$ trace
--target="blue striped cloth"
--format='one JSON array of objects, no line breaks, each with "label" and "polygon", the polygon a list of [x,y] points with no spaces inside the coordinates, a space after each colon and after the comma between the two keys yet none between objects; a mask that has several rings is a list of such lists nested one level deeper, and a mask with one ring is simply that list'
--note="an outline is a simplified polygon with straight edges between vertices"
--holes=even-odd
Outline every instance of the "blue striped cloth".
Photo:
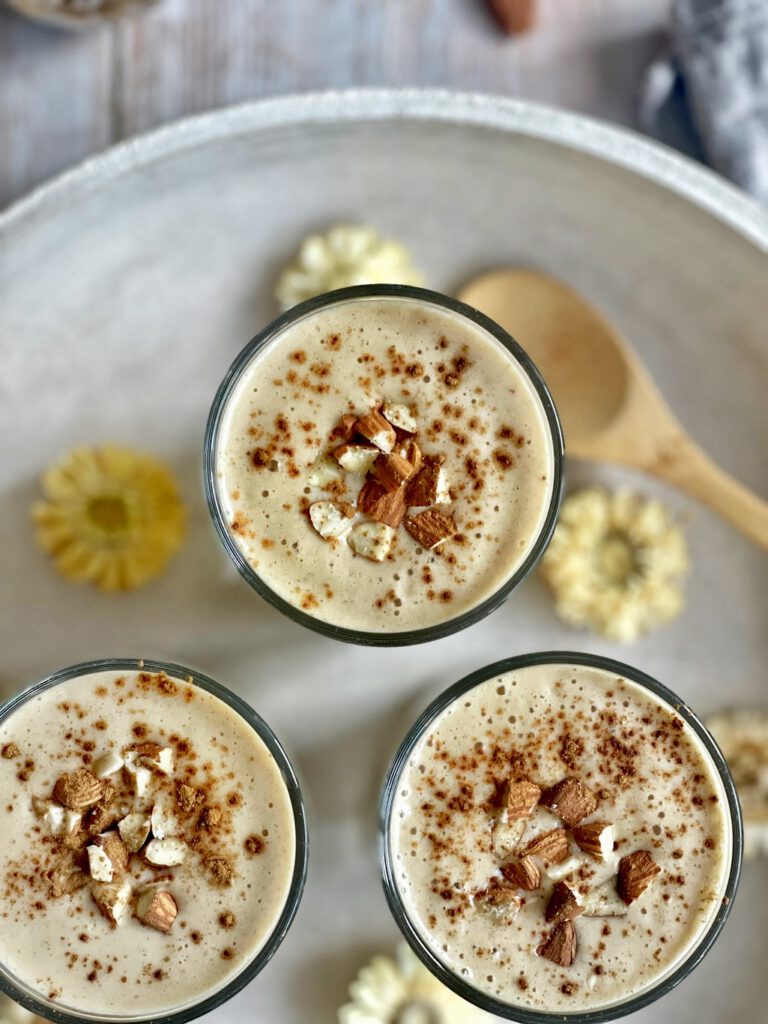
[{"label": "blue striped cloth", "polygon": [[675,0],[672,10],[671,40],[669,54],[652,65],[646,78],[641,105],[641,120],[644,128],[659,139],[707,163],[764,202],[768,202],[768,0]]}]

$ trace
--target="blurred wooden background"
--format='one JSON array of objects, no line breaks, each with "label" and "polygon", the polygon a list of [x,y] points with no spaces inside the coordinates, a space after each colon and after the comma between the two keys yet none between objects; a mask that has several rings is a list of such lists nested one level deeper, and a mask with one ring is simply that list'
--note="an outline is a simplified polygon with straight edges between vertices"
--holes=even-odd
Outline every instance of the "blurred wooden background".
[{"label": "blurred wooden background", "polygon": [[634,123],[638,87],[648,62],[662,46],[670,0],[541,0],[537,29],[524,37],[508,38],[499,31],[483,0],[161,0],[144,12],[96,31],[69,33],[32,23],[0,5],[0,208],[55,173],[116,141],[181,116],[248,99],[294,91],[362,85],[433,85],[494,92],[556,104],[630,125]]}]

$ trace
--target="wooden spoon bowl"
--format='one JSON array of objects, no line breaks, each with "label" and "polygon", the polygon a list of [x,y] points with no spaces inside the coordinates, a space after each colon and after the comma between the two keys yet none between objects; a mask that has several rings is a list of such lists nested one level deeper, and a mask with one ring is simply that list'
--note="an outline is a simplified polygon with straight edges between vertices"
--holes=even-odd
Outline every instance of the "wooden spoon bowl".
[{"label": "wooden spoon bowl", "polygon": [[692,440],[670,410],[661,393],[627,341],[580,295],[555,279],[529,269],[513,268],[491,271],[466,284],[458,298],[491,317],[518,340],[539,368],[553,395],[562,422],[568,454],[578,458],[616,463],[638,468],[677,486],[715,510],[762,547],[768,550],[768,503],[717,466]]}]

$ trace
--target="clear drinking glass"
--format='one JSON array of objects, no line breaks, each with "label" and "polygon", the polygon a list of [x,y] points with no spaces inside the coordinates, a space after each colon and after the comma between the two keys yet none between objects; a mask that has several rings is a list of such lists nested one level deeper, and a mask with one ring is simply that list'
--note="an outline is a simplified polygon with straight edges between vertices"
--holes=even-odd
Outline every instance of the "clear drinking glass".
[{"label": "clear drinking glass", "polygon": [[[497,324],[476,309],[440,293],[404,285],[364,285],[337,290],[306,301],[285,312],[255,336],[236,357],[217,392],[208,419],[204,445],[204,476],[207,501],[216,531],[227,553],[244,579],[263,598],[295,622],[337,640],[371,646],[400,646],[431,641],[450,635],[479,621],[501,605],[534,568],[546,549],[555,528],[564,486],[564,451],[562,431],[552,398],[543,379],[531,359],[516,341]],[[539,402],[547,424],[552,446],[551,497],[538,534],[521,563],[513,568],[500,587],[485,600],[461,615],[428,627],[384,632],[364,631],[322,621],[287,601],[273,590],[249,563],[235,540],[224,509],[217,479],[217,451],[223,422],[229,402],[252,363],[266,347],[279,340],[281,334],[296,323],[320,310],[347,303],[389,299],[436,307],[466,319],[489,334],[504,347],[525,375]]]},{"label": "clear drinking glass", "polygon": [[25,1008],[58,1024],[80,1024],[84,1021],[126,1024],[151,1020],[158,1024],[183,1024],[218,1008],[254,979],[272,958],[291,926],[301,900],[307,872],[308,840],[304,803],[295,771],[279,740],[266,722],[243,700],[213,679],[174,663],[122,658],[96,660],[62,669],[12,698],[0,707],[0,722],[4,722],[19,708],[42,693],[76,678],[100,672],[163,672],[173,679],[184,681],[218,698],[247,723],[265,745],[274,759],[287,790],[292,811],[295,834],[295,861],[286,900],[274,928],[263,945],[237,975],[219,989],[199,999],[194,999],[175,1010],[157,1015],[136,1013],[114,1014],[92,1013],[63,1006],[47,998],[6,970],[2,962],[2,944],[0,944],[0,989]]},{"label": "clear drinking glass", "polygon": [[[618,1019],[639,1010],[669,992],[692,972],[711,948],[721,931],[730,912],[741,869],[743,838],[741,811],[735,787],[725,760],[713,738],[693,711],[669,689],[641,671],[609,658],[573,652],[543,652],[506,659],[480,669],[449,687],[431,703],[412,726],[395,755],[387,773],[379,808],[380,830],[380,866],[386,899],[397,924],[416,955],[441,982],[465,999],[486,1011],[519,1024],[552,1024],[556,1021],[571,1021],[575,1024],[597,1024]],[[722,785],[726,800],[729,826],[730,859],[720,906],[684,959],[650,986],[629,999],[591,1010],[545,1012],[503,1002],[476,988],[444,964],[436,955],[411,918],[396,881],[394,859],[391,847],[391,821],[402,774],[415,747],[443,712],[479,684],[503,674],[533,666],[549,665],[584,666],[604,671],[638,684],[647,689],[685,721],[701,742]]]}]

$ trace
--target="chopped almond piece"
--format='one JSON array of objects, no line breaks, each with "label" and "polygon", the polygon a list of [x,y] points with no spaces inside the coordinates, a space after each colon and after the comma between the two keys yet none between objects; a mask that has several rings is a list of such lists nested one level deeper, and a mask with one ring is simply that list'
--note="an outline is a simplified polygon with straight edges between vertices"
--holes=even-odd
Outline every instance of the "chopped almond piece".
[{"label": "chopped almond piece", "polygon": [[385,402],[382,408],[382,413],[386,420],[397,429],[407,434],[416,434],[418,427],[417,422],[411,411],[406,405],[389,403]]},{"label": "chopped almond piece", "polygon": [[85,768],[79,768],[74,771],[60,777],[55,784],[53,792],[54,799],[63,806],[76,811],[81,811],[100,800],[104,789],[104,783]]},{"label": "chopped almond piece", "polygon": [[514,780],[508,784],[506,798],[508,819],[513,820],[529,817],[539,802],[542,790],[539,786],[527,779]]},{"label": "chopped almond piece", "polygon": [[167,934],[169,933],[177,915],[178,911],[176,901],[169,891],[157,889],[149,889],[139,894],[136,904],[136,917],[145,925]]},{"label": "chopped almond piece", "polygon": [[557,882],[553,889],[545,911],[545,920],[550,923],[557,923],[568,920],[572,920],[584,912],[584,906],[577,897],[575,892],[564,882]]},{"label": "chopped almond piece", "polygon": [[124,764],[123,758],[114,751],[109,751],[101,757],[95,762],[93,772],[96,777],[103,780],[121,769]]},{"label": "chopped almond piece", "polygon": [[392,452],[396,441],[396,433],[393,427],[381,414],[378,410],[372,410],[369,414],[359,419],[357,425],[357,432],[364,437],[382,451],[388,454]]},{"label": "chopped almond piece", "polygon": [[353,527],[348,537],[348,544],[356,554],[377,562],[381,562],[387,557],[394,541],[395,531],[384,523],[370,522],[360,522]]},{"label": "chopped almond piece", "polygon": [[499,859],[504,859],[510,856],[517,848],[527,828],[527,819],[521,819],[511,822],[500,817],[494,823],[491,836],[491,840],[494,852]]},{"label": "chopped almond piece", "polygon": [[132,853],[138,852],[149,837],[151,826],[150,818],[142,813],[135,812],[129,814],[119,821],[117,826],[120,836],[128,851]]},{"label": "chopped almond piece", "polygon": [[448,485],[443,467],[444,455],[425,456],[418,474],[408,486],[407,495],[407,503],[409,507],[419,507],[450,503],[451,499]]},{"label": "chopped almond piece", "polygon": [[564,860],[568,854],[568,840],[566,831],[562,829],[554,829],[538,835],[528,843],[521,852],[523,856],[537,856],[547,863],[556,864]]},{"label": "chopped almond piece", "polygon": [[529,855],[518,860],[502,865],[501,870],[504,877],[512,884],[526,891],[534,891],[540,886],[541,874],[538,867]]},{"label": "chopped almond piece", "polygon": [[344,414],[338,424],[334,428],[331,435],[333,439],[337,439],[343,442],[350,441],[357,431],[358,418],[353,414]]},{"label": "chopped almond piece", "polygon": [[508,922],[514,920],[518,913],[522,904],[522,900],[516,891],[515,886],[504,880],[493,878],[486,889],[476,893],[474,898],[477,905],[483,909],[506,919]]},{"label": "chopped almond piece", "polygon": [[[118,832],[110,831],[98,836],[94,840],[94,845],[102,850],[106,855],[111,863],[113,871],[113,877],[118,877],[124,874],[128,866],[129,853]],[[112,878],[102,880],[111,882]]]},{"label": "chopped almond piece", "polygon": [[548,862],[545,866],[544,872],[551,881],[559,881],[567,877],[585,866],[585,862],[574,856],[554,864]]},{"label": "chopped almond piece", "polygon": [[370,470],[379,453],[377,446],[361,444],[348,444],[344,443],[334,450],[333,455],[344,470],[350,473],[367,474]]},{"label": "chopped almond piece", "polygon": [[142,766],[148,768],[161,774],[169,775],[173,773],[174,767],[174,751],[171,747],[159,748],[151,754],[145,754],[140,756],[138,762]]},{"label": "chopped almond piece", "polygon": [[608,882],[597,888],[589,891],[584,898],[584,917],[606,917],[623,916],[627,914],[627,906],[617,893],[615,887]]},{"label": "chopped almond piece", "polygon": [[429,508],[414,516],[408,516],[404,522],[405,529],[423,549],[431,550],[457,533],[457,529],[455,521],[451,515],[444,513],[435,508]]},{"label": "chopped almond piece", "polygon": [[410,462],[414,468],[415,472],[418,472],[422,465],[423,457],[421,450],[415,439],[410,438],[401,446],[400,454]]},{"label": "chopped almond piece", "polygon": [[415,469],[411,462],[395,453],[388,454],[380,453],[373,464],[373,474],[388,491],[396,491],[414,475]]},{"label": "chopped almond piece", "polygon": [[342,479],[342,471],[337,461],[326,454],[320,454],[310,468],[309,479],[309,484],[316,487],[324,488],[331,483]]},{"label": "chopped almond piece", "polygon": [[626,904],[630,904],[641,896],[651,883],[656,875],[660,873],[661,867],[654,862],[650,854],[645,850],[639,850],[621,858],[618,871],[617,888],[619,895]]},{"label": "chopped almond piece", "polygon": [[354,509],[349,504],[343,504],[330,500],[323,500],[312,503],[309,507],[309,516],[311,523],[315,530],[323,539],[332,540],[341,538],[350,528],[354,514]]},{"label": "chopped almond piece", "polygon": [[119,924],[125,916],[131,902],[132,888],[128,881],[100,883],[93,883],[91,887],[91,895],[102,914],[115,925]]},{"label": "chopped almond piece", "polygon": [[150,822],[152,834],[155,839],[164,839],[170,836],[177,836],[179,829],[179,822],[168,804],[164,801],[159,801],[153,807],[150,816]]},{"label": "chopped almond piece", "polygon": [[576,952],[576,932],[572,921],[568,920],[557,924],[544,941],[536,950],[538,956],[545,958],[562,967],[569,967],[574,963]]},{"label": "chopped almond piece", "polygon": [[614,827],[610,824],[601,820],[601,822],[594,822],[573,828],[573,837],[579,848],[598,860],[607,861],[613,853],[614,841]]},{"label": "chopped almond piece", "polygon": [[98,846],[91,845],[86,848],[88,859],[88,868],[91,878],[100,882],[112,882],[115,872],[112,863],[106,852]]},{"label": "chopped almond piece", "polygon": [[397,529],[402,521],[406,511],[404,490],[389,491],[375,479],[368,479],[358,495],[357,504],[358,509],[378,522],[385,524],[393,529]]},{"label": "chopped almond piece", "polygon": [[51,886],[50,890],[52,897],[57,898],[63,895],[70,895],[85,886],[88,882],[88,875],[70,862],[59,865],[50,876]]},{"label": "chopped almond piece", "polygon": [[175,838],[165,838],[163,839],[152,839],[143,850],[146,861],[154,866],[177,866],[185,861],[188,846],[182,841]]},{"label": "chopped almond piece", "polygon": [[594,794],[580,779],[573,777],[566,777],[545,792],[541,798],[541,803],[556,813],[568,826],[572,828],[580,823],[582,819],[593,813],[597,807],[597,800]]}]

